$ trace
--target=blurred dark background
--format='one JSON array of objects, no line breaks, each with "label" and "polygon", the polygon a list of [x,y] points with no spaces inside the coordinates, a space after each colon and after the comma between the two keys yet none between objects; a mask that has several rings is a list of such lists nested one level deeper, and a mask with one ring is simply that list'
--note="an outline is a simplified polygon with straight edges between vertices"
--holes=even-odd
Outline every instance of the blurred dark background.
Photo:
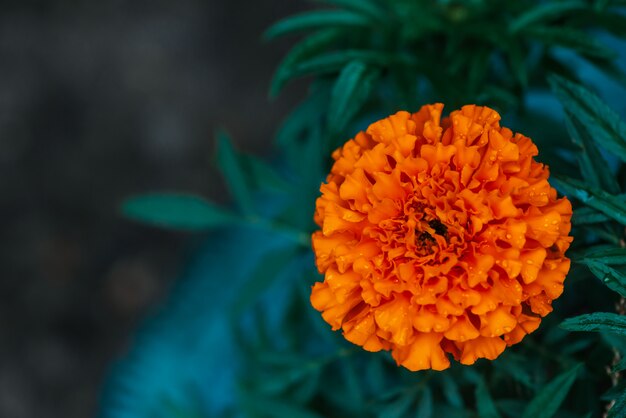
[{"label": "blurred dark background", "polygon": [[268,103],[267,90],[272,71],[291,42],[287,41],[264,45],[260,40],[261,32],[276,19],[308,6],[302,1],[267,0],[260,4],[242,0],[134,1],[77,2],[77,1],[1,2],[0,7],[0,149],[2,240],[1,262],[4,269],[0,283],[0,417],[86,417],[94,414],[98,400],[98,393],[111,361],[124,354],[132,340],[132,331],[165,296],[180,267],[190,235],[165,232],[129,223],[118,216],[117,207],[123,198],[134,193],[155,190],[194,191],[219,201],[227,200],[221,180],[212,165],[214,129],[224,127],[241,150],[267,155],[273,134],[285,114],[303,92],[302,84],[289,88],[277,101]]}]

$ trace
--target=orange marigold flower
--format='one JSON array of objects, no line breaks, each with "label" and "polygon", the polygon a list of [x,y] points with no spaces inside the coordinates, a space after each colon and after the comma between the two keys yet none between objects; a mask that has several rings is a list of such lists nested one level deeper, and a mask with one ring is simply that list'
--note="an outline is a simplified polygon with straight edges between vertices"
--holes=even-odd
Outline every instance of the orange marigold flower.
[{"label": "orange marigold flower", "polygon": [[549,168],[533,159],[539,152],[531,139],[499,125],[500,115],[488,107],[469,105],[441,120],[443,104],[425,105],[415,114],[402,111],[373,124],[333,153],[335,162],[316,202],[315,222],[322,228],[311,236],[317,265],[325,280],[312,286],[311,302],[335,331],[342,328],[345,338],[369,351],[390,350],[397,363],[411,370],[449,368],[449,353],[462,364],[472,364],[479,358],[496,359],[506,347],[517,343],[539,326],[541,319],[552,310],[551,302],[562,293],[564,280],[571,262],[564,254],[572,240],[570,236],[572,209],[567,198],[559,198],[548,182]]}]

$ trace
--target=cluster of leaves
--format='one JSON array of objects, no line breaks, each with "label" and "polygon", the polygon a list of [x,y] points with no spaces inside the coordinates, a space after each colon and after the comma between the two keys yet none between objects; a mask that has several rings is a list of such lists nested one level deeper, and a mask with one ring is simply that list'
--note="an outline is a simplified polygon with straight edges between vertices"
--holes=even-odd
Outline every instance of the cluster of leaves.
[{"label": "cluster of leaves", "polygon": [[[123,366],[123,379],[113,379],[109,391],[116,408],[104,408],[103,417],[174,416],[178,417],[235,416],[292,418],[339,417],[468,417],[505,418],[600,416],[606,410],[611,417],[626,416],[626,384],[618,374],[626,368],[626,306],[613,306],[626,296],[626,196],[622,193],[626,180],[626,124],[603,102],[580,83],[570,60],[586,60],[615,81],[623,78],[613,52],[595,36],[626,36],[626,16],[622,14],[620,1],[372,0],[326,0],[333,8],[311,11],[279,21],[266,32],[266,38],[308,32],[279,65],[270,89],[273,96],[294,77],[313,76],[308,94],[275,134],[276,159],[270,163],[236,151],[226,133],[218,133],[216,162],[232,195],[233,207],[221,207],[198,196],[179,194],[147,194],[128,199],[121,208],[126,217],[156,226],[197,231],[222,230],[221,235],[209,235],[206,242],[213,243],[234,231],[247,230],[244,238],[205,247],[198,256],[217,266],[225,259],[242,259],[228,265],[228,269],[184,281],[149,327],[150,331]],[[513,114],[544,114],[544,109],[523,108],[528,92],[550,87],[565,109],[565,125],[559,137],[540,132],[534,139],[540,144],[542,158],[558,176],[554,185],[575,202],[572,258],[576,263],[566,281],[566,291],[539,330],[492,362],[480,361],[473,367],[455,366],[444,372],[409,372],[396,366],[387,353],[367,353],[351,345],[327,326],[307,302],[310,285],[318,279],[310,252],[309,234],[313,230],[312,213],[319,185],[328,169],[330,151],[368,123],[401,108],[414,111],[421,104],[440,100],[453,108],[466,103],[485,104]],[[205,367],[181,366],[180,380],[172,379],[174,367],[164,372],[162,386],[129,394],[129,387],[143,387],[142,380],[156,379],[146,358],[158,360],[159,355],[201,361],[212,341],[205,339],[191,345],[177,337],[182,329],[199,336],[221,319],[228,323],[237,358],[231,366],[238,371],[238,401],[229,408],[196,408],[212,389],[189,390],[180,381],[202,382]],[[222,318],[216,318],[205,302],[216,280],[235,289]],[[253,257],[251,251],[274,240],[279,243]],[[542,126],[561,126],[561,121],[543,117]],[[513,125],[512,129],[527,132],[529,126]],[[166,386],[173,394],[162,397]]]},{"label": "cluster of leaves", "polygon": [[266,39],[301,33],[309,34],[294,46],[278,67],[271,85],[270,95],[276,95],[289,80],[310,75],[320,84],[327,83],[331,92],[327,115],[328,130],[332,133],[345,133],[345,129],[359,113],[380,112],[387,114],[400,108],[414,110],[425,102],[440,101],[453,108],[469,103],[488,103],[500,111],[522,106],[525,92],[531,87],[544,84],[547,71],[573,78],[572,60],[585,60],[611,76],[621,80],[626,79],[614,63],[617,54],[596,37],[604,32],[620,37],[626,35],[626,17],[611,7],[617,2],[571,0],[547,2],[482,0],[464,1],[436,0],[322,0],[335,8],[307,12],[281,20],[265,32]]}]

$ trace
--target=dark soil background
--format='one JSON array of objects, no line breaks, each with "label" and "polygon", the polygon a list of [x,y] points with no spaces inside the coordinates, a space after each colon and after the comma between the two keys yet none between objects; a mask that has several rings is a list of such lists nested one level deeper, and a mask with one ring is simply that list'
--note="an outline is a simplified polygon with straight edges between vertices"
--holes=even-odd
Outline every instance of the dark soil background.
[{"label": "dark soil background", "polygon": [[86,417],[95,414],[100,386],[111,361],[123,354],[132,340],[132,332],[146,314],[164,298],[181,265],[189,235],[142,227],[121,219],[116,211],[121,199],[133,193],[163,189],[197,192],[223,202],[227,199],[219,176],[211,164],[214,151],[213,131],[221,126],[230,131],[238,148],[261,155],[267,155],[273,132],[304,90],[301,84],[290,88],[277,102],[267,102],[267,90],[272,72],[291,40],[264,45],[259,36],[271,22],[306,6],[300,1],[197,0],[178,2],[159,0],[86,2],[69,1],[0,2],[0,211],[3,222],[0,234],[2,275],[0,279],[0,417]]}]

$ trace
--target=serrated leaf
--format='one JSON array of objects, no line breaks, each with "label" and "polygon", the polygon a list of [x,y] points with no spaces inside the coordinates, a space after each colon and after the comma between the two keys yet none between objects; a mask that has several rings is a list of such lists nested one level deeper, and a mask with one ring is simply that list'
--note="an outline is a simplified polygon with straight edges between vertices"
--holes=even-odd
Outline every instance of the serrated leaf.
[{"label": "serrated leaf", "polygon": [[240,220],[225,210],[209,202],[198,196],[182,194],[164,194],[148,194],[131,197],[123,202],[121,209],[123,215],[130,219],[161,227],[188,230],[204,230],[234,223]]},{"label": "serrated leaf", "polygon": [[360,14],[345,10],[317,10],[291,16],[279,21],[270,27],[263,35],[264,39],[269,40],[292,33],[322,28],[355,27],[367,28],[370,24],[369,19]]},{"label": "serrated leaf", "polygon": [[533,24],[557,19],[563,16],[569,12],[588,8],[582,1],[564,1],[562,2],[556,2],[540,3],[537,7],[531,8],[519,16],[509,24],[509,30],[511,33],[515,33]]},{"label": "serrated leaf", "polygon": [[525,29],[524,33],[548,45],[553,45],[571,49],[583,55],[609,60],[616,58],[616,52],[602,44],[589,34],[583,31],[569,27],[533,27]]},{"label": "serrated leaf", "polygon": [[481,418],[501,418],[494,403],[484,379],[480,378],[475,390],[477,410],[478,413]]},{"label": "serrated leaf", "polygon": [[551,179],[551,183],[560,191],[569,197],[576,198],[586,205],[595,209],[601,212],[625,226],[626,224],[626,208],[622,200],[615,196],[600,190],[593,190],[589,188],[582,182],[572,179],[555,177]]},{"label": "serrated leaf", "polygon": [[608,418],[622,418],[626,416],[626,391],[622,391],[619,397],[615,398],[615,402],[611,408],[608,412],[606,416]]},{"label": "serrated leaf", "polygon": [[328,125],[331,133],[338,133],[342,131],[349,122],[358,112],[369,97],[374,81],[378,75],[378,71],[359,61],[352,61],[345,66],[341,72],[334,85],[331,95],[331,99],[328,110]]},{"label": "serrated leaf", "polygon": [[615,112],[611,109],[596,95],[582,86],[555,75],[551,75],[548,79],[553,90],[561,102],[564,108],[582,123],[590,133],[591,138],[599,145],[626,162],[626,125]]},{"label": "serrated leaf", "polygon": [[610,193],[617,194],[621,192],[613,174],[610,170],[606,161],[601,155],[597,146],[590,137],[589,133],[581,123],[575,119],[566,110],[565,114],[566,126],[573,143],[581,149],[578,155],[582,175],[590,185],[604,190]]},{"label": "serrated leaf", "polygon": [[626,335],[626,317],[614,313],[596,312],[595,313],[587,314],[567,319],[561,323],[561,327],[570,331],[593,332],[599,332],[601,331],[613,333],[621,335]]},{"label": "serrated leaf", "polygon": [[626,297],[626,275],[619,271],[605,264],[598,262],[591,261],[586,263],[592,273],[604,283],[608,287],[619,294],[623,297]]},{"label": "serrated leaf", "polygon": [[217,164],[234,199],[242,214],[249,216],[253,215],[254,211],[254,206],[249,187],[244,170],[239,157],[233,147],[229,136],[223,131],[217,132]]},{"label": "serrated leaf", "polygon": [[551,418],[558,410],[562,402],[563,402],[576,378],[580,365],[579,365],[559,375],[539,390],[538,394],[531,400],[524,412],[523,418]]},{"label": "serrated leaf", "polygon": [[334,44],[342,34],[341,30],[333,29],[327,29],[318,31],[307,37],[292,48],[278,66],[271,81],[269,94],[271,98],[276,97],[288,80],[293,78],[292,74],[293,68],[296,64],[313,56]]},{"label": "serrated leaf", "polygon": [[433,397],[431,389],[426,385],[422,390],[422,396],[417,409],[415,418],[434,418],[433,405]]}]

